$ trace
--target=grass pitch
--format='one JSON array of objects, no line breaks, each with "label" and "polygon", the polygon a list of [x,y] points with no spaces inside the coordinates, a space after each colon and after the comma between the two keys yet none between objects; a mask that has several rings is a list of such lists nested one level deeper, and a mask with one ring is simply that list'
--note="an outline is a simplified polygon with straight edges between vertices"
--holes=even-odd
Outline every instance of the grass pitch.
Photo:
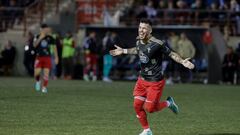
[{"label": "grass pitch", "polygon": [[[62,80],[50,81],[49,86],[49,94],[43,94],[33,90],[33,86],[34,80],[30,78],[0,78],[0,135],[138,135],[142,130],[135,115],[132,105],[133,100],[132,96],[132,92],[135,82],[116,82],[109,84],[101,82],[85,82],[77,80],[73,81],[66,81]],[[154,135],[240,135],[240,86],[210,85],[176,84],[178,85],[166,86],[163,95],[162,99],[166,99],[169,95],[173,96],[180,108],[180,114],[176,116],[167,108],[161,112],[148,115],[150,125]]]}]

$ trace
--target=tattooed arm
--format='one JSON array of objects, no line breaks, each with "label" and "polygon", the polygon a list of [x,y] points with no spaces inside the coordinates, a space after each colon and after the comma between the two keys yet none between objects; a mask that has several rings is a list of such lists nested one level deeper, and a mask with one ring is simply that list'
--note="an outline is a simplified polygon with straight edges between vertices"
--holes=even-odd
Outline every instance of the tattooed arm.
[{"label": "tattooed arm", "polygon": [[127,49],[124,49],[116,45],[115,44],[116,49],[110,51],[110,54],[113,56],[115,56],[123,54],[137,54],[137,50],[136,47],[131,48]]},{"label": "tattooed arm", "polygon": [[136,47],[132,47],[134,48],[124,49],[123,48],[123,53],[126,54],[137,54],[137,50]]},{"label": "tattooed arm", "polygon": [[175,62],[182,64],[183,60],[178,54],[172,51],[169,55]]},{"label": "tattooed arm", "polygon": [[186,59],[181,58],[178,54],[172,51],[169,55],[172,59],[178,63],[182,64],[183,66],[187,68],[192,69],[194,68],[194,63],[193,65],[190,61],[189,62],[190,58],[186,58]]}]

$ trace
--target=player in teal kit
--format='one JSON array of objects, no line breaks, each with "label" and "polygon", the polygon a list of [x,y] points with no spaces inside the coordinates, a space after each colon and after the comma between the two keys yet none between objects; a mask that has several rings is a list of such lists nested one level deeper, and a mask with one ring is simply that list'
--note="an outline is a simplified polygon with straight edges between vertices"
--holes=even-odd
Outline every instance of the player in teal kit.
[{"label": "player in teal kit", "polygon": [[146,112],[152,113],[157,112],[165,108],[170,108],[176,115],[179,111],[178,107],[174,101],[173,97],[168,97],[167,100],[160,102],[160,101],[165,83],[164,77],[162,73],[162,67],[161,69],[162,61],[162,54],[168,56],[185,67],[190,69],[194,69],[194,65],[188,60],[191,58],[183,59],[169,48],[166,41],[157,39],[151,35],[152,30],[151,21],[143,19],[140,22],[138,30],[138,35],[136,45],[136,47],[128,49],[124,49],[116,45],[116,49],[110,51],[111,55],[115,56],[123,54],[137,54],[139,57],[141,64],[140,63],[141,68],[139,77],[135,86],[133,94],[134,98],[134,108],[140,123],[144,131],[138,135],[151,135],[153,134],[148,123],[147,118]]}]

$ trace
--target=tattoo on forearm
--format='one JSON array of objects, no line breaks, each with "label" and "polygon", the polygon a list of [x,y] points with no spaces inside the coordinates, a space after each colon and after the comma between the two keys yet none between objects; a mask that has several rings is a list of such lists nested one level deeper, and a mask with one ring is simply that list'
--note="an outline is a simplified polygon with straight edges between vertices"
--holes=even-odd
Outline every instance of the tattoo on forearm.
[{"label": "tattoo on forearm", "polygon": [[172,51],[169,55],[172,59],[178,63],[182,63],[183,61],[183,60],[177,53],[173,52]]},{"label": "tattoo on forearm", "polygon": [[127,49],[127,54],[137,54],[137,50],[135,46],[134,48]]}]

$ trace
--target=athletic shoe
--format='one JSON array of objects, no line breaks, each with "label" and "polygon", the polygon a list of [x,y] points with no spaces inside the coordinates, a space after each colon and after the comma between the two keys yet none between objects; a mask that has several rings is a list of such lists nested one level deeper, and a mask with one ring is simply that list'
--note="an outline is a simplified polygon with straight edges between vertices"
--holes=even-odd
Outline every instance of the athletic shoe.
[{"label": "athletic shoe", "polygon": [[84,75],[83,77],[84,81],[89,81],[89,76],[88,75]]},{"label": "athletic shoe", "polygon": [[179,112],[179,108],[178,107],[174,101],[175,100],[171,97],[168,97],[167,100],[170,104],[169,106],[169,110],[170,108],[172,112],[176,114],[180,113]]},{"label": "athletic shoe", "polygon": [[41,82],[39,81],[38,80],[35,84],[35,89],[36,91],[40,91],[41,87]]},{"label": "athletic shoe", "polygon": [[42,89],[42,93],[47,93],[48,92],[46,87],[43,87]]},{"label": "athletic shoe", "polygon": [[93,76],[92,79],[92,81],[95,81],[93,82],[97,81],[97,76]]},{"label": "athletic shoe", "polygon": [[138,135],[153,135],[152,131],[150,130],[143,130],[143,132]]},{"label": "athletic shoe", "polygon": [[111,79],[107,77],[103,77],[103,81],[106,82],[111,83],[113,81]]}]

